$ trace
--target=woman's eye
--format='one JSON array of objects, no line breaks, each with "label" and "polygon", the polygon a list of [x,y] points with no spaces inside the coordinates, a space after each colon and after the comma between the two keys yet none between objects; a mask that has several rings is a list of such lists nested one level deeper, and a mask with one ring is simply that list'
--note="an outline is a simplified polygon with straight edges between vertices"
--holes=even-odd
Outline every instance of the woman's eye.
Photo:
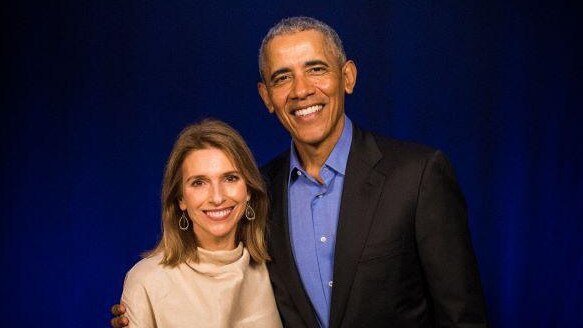
[{"label": "woman's eye", "polygon": [[225,180],[228,182],[235,182],[239,180],[239,177],[235,175],[230,175],[226,176]]},{"label": "woman's eye", "polygon": [[192,181],[191,185],[194,187],[198,187],[203,185],[204,183],[204,181],[200,180],[195,180],[193,181]]}]

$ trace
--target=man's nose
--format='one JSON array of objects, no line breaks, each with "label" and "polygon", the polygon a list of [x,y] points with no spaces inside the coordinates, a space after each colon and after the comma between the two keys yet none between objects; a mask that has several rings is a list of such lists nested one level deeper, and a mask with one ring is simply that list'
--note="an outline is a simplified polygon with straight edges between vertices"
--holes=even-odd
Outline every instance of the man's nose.
[{"label": "man's nose", "polygon": [[313,94],[314,92],[314,87],[310,80],[307,78],[303,76],[299,75],[294,78],[292,88],[292,97],[298,99],[303,99]]}]

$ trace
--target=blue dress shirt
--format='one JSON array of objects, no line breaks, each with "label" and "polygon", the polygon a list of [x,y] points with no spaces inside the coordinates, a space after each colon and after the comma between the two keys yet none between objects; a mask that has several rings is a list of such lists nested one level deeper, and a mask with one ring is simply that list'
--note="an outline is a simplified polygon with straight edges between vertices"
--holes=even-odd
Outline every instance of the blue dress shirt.
[{"label": "blue dress shirt", "polygon": [[304,287],[315,309],[321,327],[328,327],[330,311],[333,279],[334,253],[338,220],[346,167],[352,138],[352,123],[345,115],[345,124],[340,138],[320,171],[320,176],[324,182],[320,184],[305,172],[300,163],[296,150],[292,143],[290,158],[290,172],[288,192],[289,202],[289,225],[293,254]]}]

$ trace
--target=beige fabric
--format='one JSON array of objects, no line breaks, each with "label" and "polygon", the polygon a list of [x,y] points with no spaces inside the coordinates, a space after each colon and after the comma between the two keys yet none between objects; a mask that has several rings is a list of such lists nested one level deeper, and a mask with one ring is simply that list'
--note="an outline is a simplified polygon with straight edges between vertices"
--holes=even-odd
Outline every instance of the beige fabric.
[{"label": "beige fabric", "polygon": [[141,260],[127,273],[121,301],[128,307],[127,314],[131,327],[250,327],[282,327],[274,299],[273,293],[265,264],[252,267],[250,263],[250,256],[246,248],[240,243],[237,248],[231,251],[208,251],[198,247],[199,263],[184,263],[172,268],[160,265],[161,255]]}]

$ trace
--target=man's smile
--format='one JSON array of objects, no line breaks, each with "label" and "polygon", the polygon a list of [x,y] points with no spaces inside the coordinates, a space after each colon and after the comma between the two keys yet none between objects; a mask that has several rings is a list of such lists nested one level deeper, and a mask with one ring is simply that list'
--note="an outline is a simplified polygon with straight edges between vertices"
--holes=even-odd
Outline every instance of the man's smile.
[{"label": "man's smile", "polygon": [[304,117],[309,115],[320,111],[323,109],[324,105],[320,104],[316,105],[313,105],[305,108],[299,109],[292,111],[292,114],[297,117]]}]

